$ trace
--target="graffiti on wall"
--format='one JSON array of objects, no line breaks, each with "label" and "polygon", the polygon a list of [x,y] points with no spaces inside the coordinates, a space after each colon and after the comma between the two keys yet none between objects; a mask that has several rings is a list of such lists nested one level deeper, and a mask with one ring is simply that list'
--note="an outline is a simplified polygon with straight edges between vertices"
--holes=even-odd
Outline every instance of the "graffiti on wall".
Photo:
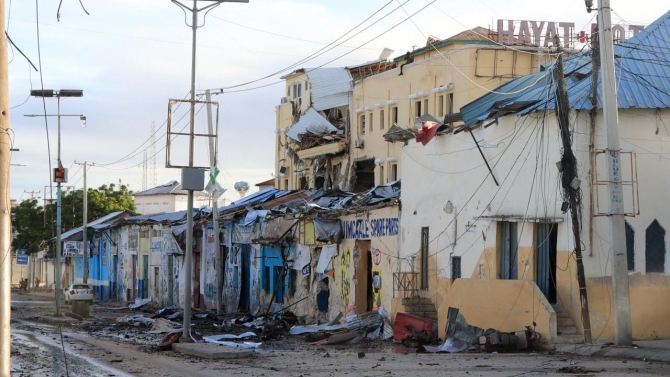
[{"label": "graffiti on wall", "polygon": [[351,252],[350,247],[346,246],[340,258],[340,262],[341,292],[341,296],[344,304],[347,305],[351,303],[350,280],[349,272],[349,268],[351,260]]},{"label": "graffiti on wall", "polygon": [[396,218],[360,219],[343,221],[343,239],[368,239],[380,237],[397,236],[399,227],[399,221],[397,217]]}]

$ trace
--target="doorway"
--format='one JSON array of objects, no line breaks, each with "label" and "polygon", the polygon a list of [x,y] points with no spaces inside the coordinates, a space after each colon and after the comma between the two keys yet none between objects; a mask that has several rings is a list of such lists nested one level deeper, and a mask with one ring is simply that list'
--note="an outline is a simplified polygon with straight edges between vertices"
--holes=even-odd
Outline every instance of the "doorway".
[{"label": "doorway", "polygon": [[110,282],[110,287],[111,295],[110,299],[117,299],[118,297],[117,291],[118,273],[118,254],[112,256],[112,272]]},{"label": "doorway", "polygon": [[554,304],[557,302],[556,286],[556,269],[557,247],[557,224],[536,224],[536,283],[545,296],[549,303]]},{"label": "doorway", "polygon": [[506,280],[516,280],[518,277],[518,258],[518,242],[517,223],[504,221],[499,224],[500,235],[500,253],[501,253],[499,273],[499,278]]},{"label": "doorway", "polygon": [[240,289],[239,308],[238,308],[240,312],[248,312],[250,303],[250,292],[251,294],[250,284],[251,270],[250,272],[251,265],[250,260],[251,250],[251,246],[247,244],[243,244],[241,247],[241,259],[240,264],[241,280]]},{"label": "doorway", "polygon": [[200,293],[200,272],[201,256],[199,252],[193,252],[193,262],[192,269],[193,267],[192,282],[192,308],[200,308],[201,304]]},{"label": "doorway", "polygon": [[147,255],[143,255],[142,257],[143,269],[143,284],[142,288],[141,297],[144,299],[148,298],[149,273],[149,256]]},{"label": "doorway", "polygon": [[174,255],[170,254],[169,256],[168,254],[168,281],[167,279],[168,287],[168,306],[170,306],[174,305]]},{"label": "doorway", "polygon": [[356,260],[355,273],[356,278],[355,293],[356,313],[360,314],[372,310],[373,304],[372,277],[372,259],[370,250],[371,248],[371,241],[356,240],[354,255],[358,254],[360,257]]},{"label": "doorway", "polygon": [[132,279],[132,289],[131,287],[132,294],[130,298],[129,296],[129,301],[134,301],[137,297],[137,268],[136,270],[137,264],[137,255],[132,255],[131,263]]}]

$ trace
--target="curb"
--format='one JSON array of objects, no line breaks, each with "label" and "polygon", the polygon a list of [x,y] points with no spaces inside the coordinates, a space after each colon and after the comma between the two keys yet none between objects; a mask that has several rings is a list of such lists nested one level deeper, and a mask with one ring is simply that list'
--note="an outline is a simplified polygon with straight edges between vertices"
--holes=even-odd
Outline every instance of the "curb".
[{"label": "curb", "polygon": [[670,362],[670,354],[667,350],[648,348],[637,348],[621,347],[593,345],[584,345],[586,344],[576,345],[556,345],[556,352],[562,354],[567,354],[591,357],[604,357],[626,359],[634,359],[644,361]]}]

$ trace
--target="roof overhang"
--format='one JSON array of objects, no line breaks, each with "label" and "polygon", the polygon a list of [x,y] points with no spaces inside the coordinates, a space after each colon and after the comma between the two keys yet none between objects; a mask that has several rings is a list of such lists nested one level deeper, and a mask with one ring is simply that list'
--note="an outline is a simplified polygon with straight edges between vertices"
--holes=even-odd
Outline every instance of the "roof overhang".
[{"label": "roof overhang", "polygon": [[327,144],[303,150],[297,152],[298,157],[303,160],[313,158],[318,156],[327,155],[331,155],[339,153],[345,149],[345,142],[343,141]]}]

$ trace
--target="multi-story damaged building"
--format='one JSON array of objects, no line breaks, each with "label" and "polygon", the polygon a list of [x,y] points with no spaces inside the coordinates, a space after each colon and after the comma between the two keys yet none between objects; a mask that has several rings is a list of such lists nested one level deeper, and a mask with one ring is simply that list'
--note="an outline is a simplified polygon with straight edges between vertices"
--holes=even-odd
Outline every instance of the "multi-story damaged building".
[{"label": "multi-story damaged building", "polygon": [[[280,189],[322,189],[339,188],[357,192],[400,179],[402,152],[401,144],[387,142],[405,141],[416,137],[422,120],[438,120],[453,126],[461,125],[459,113],[461,107],[503,83],[518,77],[537,72],[541,65],[554,60],[548,49],[532,46],[519,46],[512,49],[497,43],[498,34],[481,26],[441,40],[430,37],[425,46],[391,60],[382,59],[356,66],[332,68],[299,69],[283,77],[286,82],[286,95],[276,109],[276,133],[275,186]],[[448,131],[446,127],[437,133]]]}]

